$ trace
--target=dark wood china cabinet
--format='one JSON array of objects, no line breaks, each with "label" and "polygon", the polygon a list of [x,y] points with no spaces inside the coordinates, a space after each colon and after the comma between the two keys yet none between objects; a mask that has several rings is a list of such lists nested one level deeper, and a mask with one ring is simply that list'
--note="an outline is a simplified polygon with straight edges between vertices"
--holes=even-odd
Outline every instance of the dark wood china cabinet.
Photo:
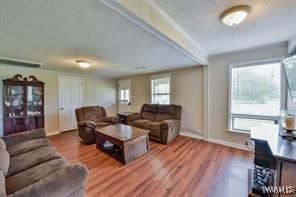
[{"label": "dark wood china cabinet", "polygon": [[11,134],[25,131],[40,128],[44,128],[44,83],[38,80],[35,76],[23,77],[19,73],[13,77],[9,79],[3,80],[3,125],[4,135],[8,135]]}]

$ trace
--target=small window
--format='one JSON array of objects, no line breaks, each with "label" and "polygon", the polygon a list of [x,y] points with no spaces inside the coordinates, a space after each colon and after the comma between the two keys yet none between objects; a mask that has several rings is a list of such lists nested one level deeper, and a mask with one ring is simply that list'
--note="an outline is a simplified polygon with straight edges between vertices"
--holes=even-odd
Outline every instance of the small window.
[{"label": "small window", "polygon": [[121,103],[127,103],[131,101],[129,101],[130,99],[130,94],[129,96],[130,90],[128,89],[122,89],[120,90],[119,101]]},{"label": "small window", "polygon": [[280,116],[281,98],[281,64],[277,62],[275,63],[258,64],[245,66],[232,66],[230,72],[230,85],[229,128],[231,130],[236,130],[249,132],[251,127],[268,125],[273,124],[277,124]]},{"label": "small window", "polygon": [[152,77],[151,79],[151,102],[155,104],[170,104],[170,75],[163,75],[161,76]]}]

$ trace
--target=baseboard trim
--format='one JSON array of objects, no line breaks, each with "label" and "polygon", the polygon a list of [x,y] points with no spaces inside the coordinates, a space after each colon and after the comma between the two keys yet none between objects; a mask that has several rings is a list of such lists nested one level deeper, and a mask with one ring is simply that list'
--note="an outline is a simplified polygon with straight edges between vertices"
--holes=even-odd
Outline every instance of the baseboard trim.
[{"label": "baseboard trim", "polygon": [[197,139],[204,140],[204,136],[203,136],[196,134],[185,132],[180,132],[180,135],[193,138]]},{"label": "baseboard trim", "polygon": [[218,139],[211,138],[205,139],[204,136],[203,136],[196,134],[185,132],[180,132],[180,135],[183,136],[189,137],[201,140],[203,140],[214,143],[230,147],[235,148],[242,150],[245,150],[250,151],[245,145],[241,144],[239,144],[231,142]]},{"label": "baseboard trim", "polygon": [[56,131],[54,132],[46,133],[46,137],[47,136],[57,135],[61,133],[62,132]]},{"label": "baseboard trim", "polygon": [[250,151],[245,145],[241,144],[239,144],[231,142],[218,139],[208,138],[208,140],[207,141],[218,144],[230,147],[239,149],[243,150]]}]

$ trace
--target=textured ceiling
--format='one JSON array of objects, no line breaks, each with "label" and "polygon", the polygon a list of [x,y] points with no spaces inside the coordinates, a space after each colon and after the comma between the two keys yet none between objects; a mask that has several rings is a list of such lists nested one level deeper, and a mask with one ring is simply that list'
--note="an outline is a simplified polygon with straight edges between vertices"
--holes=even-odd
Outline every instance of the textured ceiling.
[{"label": "textured ceiling", "polygon": [[[77,72],[87,74],[93,74],[111,77],[118,77],[137,73],[152,72],[162,70],[196,65],[197,63],[174,48],[162,41],[100,2],[96,0],[12,0],[0,0],[0,57],[4,57],[44,63],[42,68],[46,69],[55,70]],[[86,59],[95,63],[90,69],[84,70],[81,69],[73,62],[78,59]],[[145,70],[135,70],[134,67],[141,67],[142,65],[148,68]]]},{"label": "textured ceiling", "polygon": [[[150,0],[157,3],[160,8],[165,12],[195,41],[200,44],[203,49],[210,55],[229,52],[271,44],[279,42],[286,41],[294,35],[296,35],[296,0]],[[219,16],[226,8],[241,4],[245,4],[251,6],[252,10],[247,19],[242,23],[235,27],[230,27],[221,23]]]}]

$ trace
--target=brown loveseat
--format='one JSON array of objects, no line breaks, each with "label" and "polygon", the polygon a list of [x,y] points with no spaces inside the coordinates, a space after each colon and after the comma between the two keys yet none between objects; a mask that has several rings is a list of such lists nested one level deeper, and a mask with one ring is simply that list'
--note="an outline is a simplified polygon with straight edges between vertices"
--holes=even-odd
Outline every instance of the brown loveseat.
[{"label": "brown loveseat", "polygon": [[49,142],[46,137],[44,129],[34,130],[10,135],[0,138],[0,196],[3,197],[37,197],[41,196],[52,197],[84,197],[84,187],[88,174],[87,168],[81,164],[69,164],[57,151]]},{"label": "brown loveseat", "polygon": [[94,131],[96,127],[103,127],[112,124],[118,123],[118,117],[114,116],[110,117],[108,117],[104,108],[99,106],[90,106],[86,107],[83,107],[75,110],[78,127],[79,135],[82,140],[87,144],[94,143],[96,142],[95,133],[95,131]]},{"label": "brown loveseat", "polygon": [[143,128],[150,130],[149,137],[152,140],[167,144],[179,135],[180,127],[181,115],[182,107],[178,105],[168,105],[148,104],[144,104],[141,109],[140,113],[136,115],[131,115],[127,117],[128,124],[132,126]]}]

